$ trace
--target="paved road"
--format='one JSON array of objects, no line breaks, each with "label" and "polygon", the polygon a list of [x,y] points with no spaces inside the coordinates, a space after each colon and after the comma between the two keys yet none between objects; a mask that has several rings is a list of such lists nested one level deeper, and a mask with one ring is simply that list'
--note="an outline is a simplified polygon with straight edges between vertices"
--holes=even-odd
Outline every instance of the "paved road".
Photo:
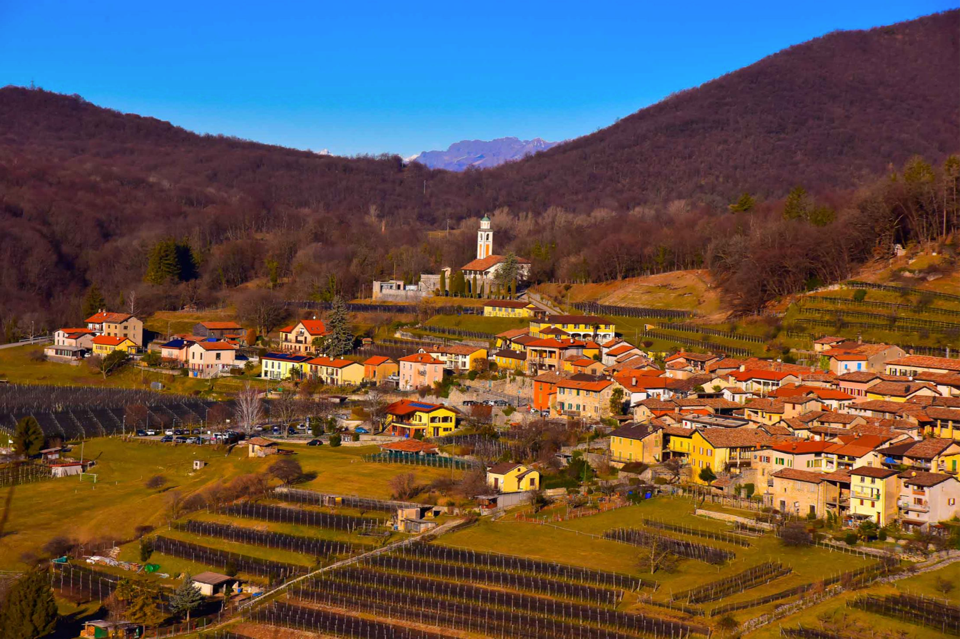
[{"label": "paved road", "polygon": [[44,336],[35,338],[6,344],[0,345],[0,349],[7,349],[22,346],[45,343],[53,340],[51,336]]}]

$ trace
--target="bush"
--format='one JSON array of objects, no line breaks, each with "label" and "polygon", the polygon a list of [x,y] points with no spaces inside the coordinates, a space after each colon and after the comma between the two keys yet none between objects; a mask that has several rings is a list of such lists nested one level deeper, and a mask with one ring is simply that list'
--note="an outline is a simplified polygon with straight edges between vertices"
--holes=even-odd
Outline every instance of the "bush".
[{"label": "bush", "polygon": [[161,488],[167,483],[167,479],[162,475],[155,475],[145,482],[145,487],[152,490]]},{"label": "bush", "polygon": [[852,299],[856,302],[863,302],[867,295],[867,291],[864,289],[858,289],[853,293]]},{"label": "bush", "polygon": [[341,446],[342,441],[342,437],[339,433],[335,433],[330,436],[329,446],[333,447],[337,447]]},{"label": "bush", "polygon": [[858,535],[854,532],[851,531],[846,534],[844,540],[848,545],[853,546],[857,544],[858,539]]}]

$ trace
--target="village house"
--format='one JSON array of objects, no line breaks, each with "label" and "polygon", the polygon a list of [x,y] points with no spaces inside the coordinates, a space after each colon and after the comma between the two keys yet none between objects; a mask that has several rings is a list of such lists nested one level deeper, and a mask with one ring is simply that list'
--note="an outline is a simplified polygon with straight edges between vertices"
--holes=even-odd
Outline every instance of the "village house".
[{"label": "village house", "polygon": [[530,337],[528,328],[518,328],[505,331],[496,335],[496,342],[495,344],[497,349],[509,349],[521,352],[525,352],[525,344],[518,341],[522,338],[527,338],[527,341],[538,339]]},{"label": "village house", "polygon": [[755,451],[752,455],[751,467],[755,470],[758,481],[766,481],[769,476],[783,469],[794,469],[812,472],[822,472],[824,455],[826,451],[836,446],[834,442],[805,440],[785,442],[777,444]]},{"label": "village house", "polygon": [[654,399],[667,400],[673,398],[674,394],[671,385],[672,379],[660,376],[662,371],[645,371],[630,370],[617,373],[614,377],[625,390],[626,397],[631,407],[635,407],[645,400]]},{"label": "village house", "polygon": [[86,328],[61,328],[55,332],[53,344],[44,347],[44,355],[54,360],[68,361],[81,359],[93,349],[93,341],[97,334]]},{"label": "village house", "polygon": [[483,308],[483,316],[488,317],[518,318],[527,319],[532,318],[538,310],[536,306],[527,302],[515,300],[491,300],[484,303]]},{"label": "village house", "polygon": [[356,386],[362,384],[364,377],[364,366],[355,361],[343,359],[334,359],[323,356],[306,361],[307,372],[311,378],[319,380],[325,385],[338,386]]},{"label": "village house", "polygon": [[567,371],[574,374],[586,374],[596,376],[602,375],[606,368],[601,362],[587,357],[573,355],[563,360],[563,370]]},{"label": "village house", "polygon": [[507,370],[512,370],[522,372],[526,371],[526,353],[517,351],[509,348],[504,348],[493,353],[493,362],[497,365],[498,369]]},{"label": "village house", "polygon": [[883,527],[898,517],[897,503],[900,493],[897,471],[883,468],[865,467],[859,467],[849,471],[851,481],[850,504],[849,513],[855,519],[873,521]]},{"label": "village house", "polygon": [[533,375],[543,372],[552,371],[556,372],[563,371],[563,360],[569,355],[584,356],[586,342],[565,338],[560,339],[552,338],[541,338],[529,342],[526,346],[526,360],[528,372]]},{"label": "village house", "polygon": [[130,314],[101,311],[85,320],[88,329],[99,335],[128,338],[138,347],[143,346],[143,322]]},{"label": "village house", "polygon": [[765,497],[768,506],[774,507],[782,513],[799,517],[804,517],[810,514],[816,517],[821,517],[825,515],[824,493],[822,486],[824,482],[824,477],[822,473],[786,468],[775,472],[771,475],[772,485],[769,492]]},{"label": "village house", "polygon": [[927,396],[941,396],[935,385],[925,382],[903,381],[882,381],[871,386],[867,391],[867,400],[882,400],[896,402],[905,402],[914,397]]},{"label": "village house", "polygon": [[457,412],[452,408],[442,405],[403,399],[388,405],[385,410],[386,416],[385,430],[389,434],[402,437],[437,437],[449,434],[455,430],[457,422]]},{"label": "village house", "polygon": [[487,360],[487,349],[463,344],[452,344],[443,346],[428,348],[420,348],[419,353],[425,353],[442,362],[445,368],[454,372],[465,372],[475,369],[478,361]]},{"label": "village house", "polygon": [[640,462],[648,464],[653,464],[659,462],[661,454],[663,437],[660,428],[650,423],[641,424],[634,422],[628,422],[613,431],[610,436],[610,460],[615,463],[623,463]]},{"label": "village house", "polygon": [[887,344],[863,344],[854,342],[849,345],[844,343],[822,352],[821,356],[829,359],[829,370],[837,375],[853,372],[867,371],[872,372],[884,372],[887,362],[904,357],[905,353],[901,348]]},{"label": "village house", "polygon": [[661,451],[662,461],[672,458],[678,458],[684,462],[688,461],[693,450],[693,439],[694,435],[697,431],[693,429],[689,429],[676,425],[670,425],[662,429],[663,442]]},{"label": "village house", "polygon": [[826,336],[816,340],[813,343],[815,353],[821,353],[831,349],[847,341],[846,338],[830,336]]},{"label": "village house", "polygon": [[730,385],[723,388],[720,396],[727,400],[738,404],[743,405],[756,397],[751,391],[748,391],[738,387]]},{"label": "village house", "polygon": [[399,358],[399,391],[409,391],[424,387],[430,387],[443,380],[444,370],[444,362],[424,353],[418,353]]},{"label": "village house", "polygon": [[897,503],[899,511],[899,522],[907,529],[927,530],[942,521],[947,521],[960,514],[958,503],[960,499],[960,483],[954,475],[913,470],[900,473],[900,491]]},{"label": "village house", "polygon": [[960,443],[952,439],[944,438],[929,438],[918,441],[907,440],[878,449],[882,466],[895,469],[908,468],[922,471],[956,473],[958,462],[960,458]]},{"label": "village house", "polygon": [[267,353],[261,357],[261,378],[280,381],[290,379],[304,379],[311,357],[306,355],[298,355],[290,353],[275,353]]},{"label": "village house", "polygon": [[533,393],[532,406],[534,410],[541,411],[548,411],[554,409],[557,392],[556,389],[557,384],[568,376],[557,372],[546,372],[539,375],[533,379]]},{"label": "village house", "polygon": [[228,341],[242,345],[246,345],[247,338],[245,329],[240,324],[230,321],[209,321],[196,323],[192,329],[192,335],[202,338],[214,338],[221,340]]},{"label": "village house", "polygon": [[851,471],[852,469],[864,467],[881,467],[881,455],[878,449],[886,443],[889,439],[876,435],[869,435],[859,436],[851,435],[840,439],[834,446],[824,451],[823,456],[823,469],[828,472],[839,470]]},{"label": "village house", "polygon": [[[697,410],[684,410],[685,406],[679,405],[681,415],[680,422],[683,427],[701,430],[709,428],[741,428],[755,426],[749,420],[739,417],[727,415],[720,415],[714,414],[710,408],[706,406]],[[698,404],[694,404],[691,408],[697,409]],[[684,402],[689,400],[678,400],[678,402]]]},{"label": "village house", "polygon": [[645,353],[638,348],[626,342],[622,342],[611,348],[602,348],[602,363],[606,366],[612,366],[625,356],[633,355],[640,356],[645,356]]},{"label": "village house", "polygon": [[194,342],[186,340],[182,338],[176,338],[164,343],[160,346],[161,359],[166,363],[184,367],[188,361],[189,348]]},{"label": "village house", "polygon": [[486,476],[487,485],[499,492],[506,493],[538,490],[540,486],[540,475],[539,471],[521,464],[509,462],[504,462],[488,468]]},{"label": "village house", "polygon": [[260,437],[253,437],[247,440],[248,450],[248,457],[264,457],[277,454],[278,450],[276,442]]},{"label": "village house", "polygon": [[363,362],[364,371],[363,376],[364,381],[370,382],[376,384],[384,383],[391,376],[398,375],[399,371],[399,364],[387,356],[372,356]]},{"label": "village house", "polygon": [[794,373],[783,371],[759,369],[738,371],[731,373],[728,378],[731,384],[737,385],[745,390],[761,396],[771,395],[777,389],[786,384],[799,384],[802,380]]},{"label": "village house", "polygon": [[885,370],[888,375],[915,377],[922,373],[960,373],[960,359],[927,356],[907,355],[907,356],[886,362]]},{"label": "village house", "polygon": [[855,397],[866,398],[868,389],[873,385],[887,379],[896,379],[895,377],[885,375],[880,373],[864,371],[862,372],[852,372],[839,375],[836,379],[838,390],[845,392]]},{"label": "village house", "polygon": [[322,341],[329,333],[323,321],[315,319],[306,319],[280,329],[280,350],[284,352],[302,355],[322,352]]},{"label": "village house", "polygon": [[209,378],[218,376],[234,367],[237,350],[236,346],[230,343],[211,338],[191,344],[188,349],[188,367],[191,377]]},{"label": "village house", "polygon": [[930,406],[924,410],[924,414],[933,421],[925,428],[925,434],[935,437],[942,438],[948,438],[960,441],[960,409],[949,408],[936,406]]},{"label": "village house", "polygon": [[614,389],[620,387],[613,380],[583,375],[575,375],[560,381],[556,384],[556,412],[564,415],[597,419],[606,417],[611,415],[610,400]]},{"label": "village house", "polygon": [[694,430],[691,437],[689,459],[693,472],[692,481],[701,484],[705,483],[698,475],[703,468],[709,468],[716,474],[723,472],[739,473],[742,469],[750,466],[753,451],[769,443],[772,438],[754,428],[708,428],[701,430]]},{"label": "village house", "polygon": [[[615,324],[600,317],[581,315],[549,315],[541,320],[530,321],[530,334],[536,337],[565,336],[577,340],[587,340],[605,342],[615,337]],[[599,353],[599,343],[597,349]]]},{"label": "village house", "polygon": [[127,352],[129,354],[135,353],[137,349],[137,345],[130,339],[126,337],[111,336],[105,335],[98,335],[92,340],[93,353],[101,357],[105,357],[118,350]]}]

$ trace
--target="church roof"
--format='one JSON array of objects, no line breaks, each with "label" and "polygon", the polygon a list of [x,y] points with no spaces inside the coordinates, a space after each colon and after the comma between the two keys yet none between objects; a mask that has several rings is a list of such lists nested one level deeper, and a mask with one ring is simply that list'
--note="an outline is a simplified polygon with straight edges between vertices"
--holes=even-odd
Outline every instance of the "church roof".
[{"label": "church roof", "polygon": [[[460,270],[467,271],[473,271],[484,272],[496,265],[500,263],[504,260],[504,256],[496,255],[490,255],[486,257],[474,260],[463,266]],[[523,265],[530,264],[530,261],[524,258],[517,257],[517,263]]]}]

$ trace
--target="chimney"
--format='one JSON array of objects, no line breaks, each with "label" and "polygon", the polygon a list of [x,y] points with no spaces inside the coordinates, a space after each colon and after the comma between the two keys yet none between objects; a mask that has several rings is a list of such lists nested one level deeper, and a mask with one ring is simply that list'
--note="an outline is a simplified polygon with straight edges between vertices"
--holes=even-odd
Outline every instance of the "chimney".
[{"label": "chimney", "polygon": [[858,344],[862,344],[862,335],[860,334],[858,334],[857,341]]}]

